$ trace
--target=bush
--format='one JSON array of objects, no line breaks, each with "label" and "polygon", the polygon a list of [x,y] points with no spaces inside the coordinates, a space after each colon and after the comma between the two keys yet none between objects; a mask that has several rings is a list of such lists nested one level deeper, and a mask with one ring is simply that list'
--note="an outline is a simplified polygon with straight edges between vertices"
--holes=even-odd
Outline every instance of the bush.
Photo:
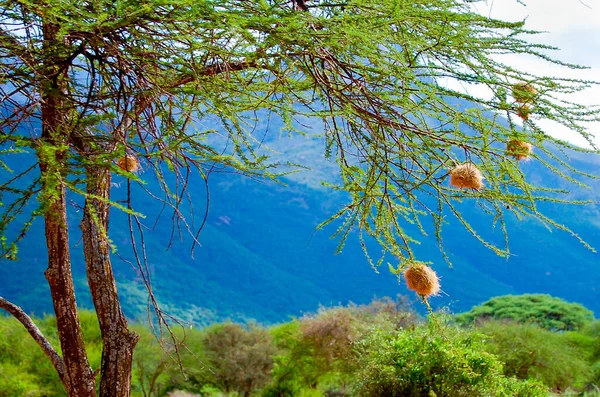
[{"label": "bush", "polygon": [[354,341],[358,338],[355,318],[349,309],[340,307],[326,310],[321,310],[317,316],[302,318],[300,322],[300,329],[304,340],[313,346],[315,353],[325,359],[326,363],[331,363],[336,359],[342,359],[348,357],[352,349]]},{"label": "bush", "polygon": [[521,323],[532,323],[549,330],[579,330],[586,324],[594,320],[593,313],[580,304],[567,302],[561,299],[542,294],[526,294],[517,296],[511,295],[502,296],[493,298],[482,304],[474,307],[468,312],[456,315],[456,321],[463,324],[471,324],[478,321],[484,321],[489,319],[510,320]]},{"label": "bush", "polygon": [[263,392],[263,396],[309,396],[332,395],[336,393],[346,393],[346,385],[351,382],[356,365],[355,348],[356,342],[376,329],[381,329],[391,332],[414,326],[417,320],[417,315],[404,298],[400,297],[395,300],[389,298],[377,299],[366,305],[350,305],[346,307],[322,308],[314,315],[307,315],[298,320],[272,328],[271,332],[276,342],[279,352],[275,357],[272,384]]},{"label": "bush", "polygon": [[369,304],[357,306],[354,309],[355,316],[361,324],[371,328],[375,327],[380,328],[387,328],[391,327],[396,330],[414,327],[420,319],[412,306],[410,301],[402,295],[398,295],[395,300],[387,297],[372,300]]},{"label": "bush", "polygon": [[565,390],[570,387],[583,387],[591,377],[592,368],[588,361],[593,353],[590,349],[594,342],[590,337],[575,332],[560,333],[552,332],[531,324],[519,324],[508,322],[490,321],[482,324],[477,330],[489,336],[486,340],[485,349],[489,352],[497,355],[500,360],[504,362],[504,374],[508,376],[514,376],[520,379],[536,379],[555,390]]},{"label": "bush", "polygon": [[[65,392],[61,382],[53,366],[41,349],[24,328],[16,319],[0,315],[0,397],[43,396],[64,396]],[[47,332],[47,319],[39,321],[40,327],[45,334],[49,335],[49,340],[54,346],[58,345],[51,332]]]},{"label": "bush", "polygon": [[207,361],[211,368],[214,378],[215,386],[227,393],[236,392],[247,397],[253,392],[266,386],[271,381],[271,371],[273,367],[273,357],[276,350],[271,336],[267,330],[254,326],[244,327],[238,324],[228,323],[213,326],[207,329],[202,339]]},{"label": "bush", "polygon": [[172,378],[168,372],[169,367],[177,367],[176,356],[172,348],[172,343],[167,343],[168,338],[163,338],[162,345],[148,327],[138,324],[134,324],[130,327],[138,334],[139,339],[134,352],[131,393],[133,396],[140,395],[147,397],[164,396],[166,392],[172,386]]},{"label": "bush", "polygon": [[305,340],[301,331],[299,321],[294,321],[273,327],[271,332],[279,353],[274,356],[274,366],[272,372],[272,382],[263,392],[264,397],[298,396],[309,393],[320,395],[320,391],[316,390],[320,378],[328,372],[315,356],[313,345]]},{"label": "bush", "polygon": [[484,395],[505,396],[546,396],[547,392],[540,384],[507,378],[502,375],[502,365],[495,356],[483,351],[483,342],[484,336],[478,333],[447,325],[441,317],[433,317],[427,325],[395,333],[381,332],[374,332],[356,345],[360,364],[355,375],[354,394],[361,396],[379,396],[384,397],[407,396],[480,396]]}]

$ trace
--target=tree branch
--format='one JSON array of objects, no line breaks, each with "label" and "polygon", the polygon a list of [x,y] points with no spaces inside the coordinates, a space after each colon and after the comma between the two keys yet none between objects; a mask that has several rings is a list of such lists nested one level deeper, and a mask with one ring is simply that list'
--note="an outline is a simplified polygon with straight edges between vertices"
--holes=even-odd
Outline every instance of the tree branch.
[{"label": "tree branch", "polygon": [[[241,61],[237,62],[222,62],[207,66],[201,70],[198,74],[200,76],[212,76],[227,72],[233,72],[258,67],[257,63],[253,61]],[[196,80],[197,76],[187,75],[189,76],[184,76],[176,80],[171,84],[170,83],[169,88],[176,88]]]},{"label": "tree branch", "polygon": [[[130,128],[136,118],[150,106],[157,97],[156,94],[141,93],[135,100],[134,110],[132,115],[126,115],[121,124],[114,130],[113,135],[117,137],[123,137],[128,128]],[[222,73],[240,71],[247,69],[259,67],[255,61],[244,61],[235,62],[222,62],[207,66],[199,72],[198,76],[214,76]],[[166,87],[170,89],[174,89],[197,80],[197,76],[190,75],[181,77]],[[113,151],[119,139],[113,141],[112,145],[108,151]]]},{"label": "tree branch", "polygon": [[4,29],[0,27],[0,42],[3,46],[8,47],[9,51],[9,55],[13,55],[19,58],[29,67],[33,70],[35,65],[37,64],[36,60],[25,45],[19,42],[17,38],[9,32]]},{"label": "tree branch", "polygon": [[308,6],[306,5],[304,0],[294,0],[294,8],[304,11],[308,11]]},{"label": "tree branch", "polygon": [[9,313],[19,321],[38,344],[45,354],[48,356],[64,384],[66,374],[64,362],[62,358],[45,337],[30,317],[19,307],[0,296],[0,307]]}]

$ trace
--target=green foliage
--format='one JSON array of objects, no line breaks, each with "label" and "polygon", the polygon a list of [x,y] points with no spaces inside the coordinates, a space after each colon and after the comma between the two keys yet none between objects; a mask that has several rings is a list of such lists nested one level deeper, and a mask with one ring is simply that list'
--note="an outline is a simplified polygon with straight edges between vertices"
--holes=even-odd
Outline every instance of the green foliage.
[{"label": "green foliage", "polygon": [[580,304],[567,302],[562,299],[542,294],[526,294],[517,296],[511,295],[495,297],[484,303],[471,309],[471,311],[457,315],[456,320],[464,325],[479,321],[484,321],[489,319],[510,320],[520,323],[532,323],[549,330],[578,330],[594,319],[593,313]]},{"label": "green foliage", "polygon": [[[7,397],[34,396],[57,397],[66,395],[63,386],[51,363],[36,343],[29,335],[21,324],[11,317],[0,316],[0,374],[0,396]],[[88,311],[80,311],[80,321],[84,334],[84,339],[92,368],[96,369],[100,367],[102,343],[95,313]],[[58,340],[56,328],[56,319],[52,315],[36,320],[40,329],[53,346],[58,346]]]},{"label": "green foliage", "polygon": [[[25,173],[0,183],[0,191],[15,194],[0,216],[0,232],[38,195],[44,211],[60,185],[87,197],[99,198],[83,187],[92,173],[105,169],[138,182],[141,178],[120,169],[114,162],[124,154],[136,155],[146,169],[154,173],[166,197],[164,201],[178,217],[186,216],[180,209],[188,187],[188,171],[197,168],[204,181],[217,166],[246,175],[274,178],[290,172],[290,160],[274,161],[262,144],[272,118],[280,128],[270,134],[311,135],[311,127],[324,133],[326,157],[336,161],[340,178],[329,186],[349,193],[350,201],[322,225],[338,220],[341,249],[351,230],[357,228],[380,243],[396,264],[412,257],[416,234],[427,235],[421,222],[427,220],[441,243],[444,212],[455,214],[467,231],[496,253],[506,255],[508,249],[484,238],[461,214],[460,200],[475,199],[502,224],[506,213],[536,217],[553,226],[566,229],[537,211],[536,201],[559,201],[563,190],[531,184],[503,148],[508,139],[517,137],[535,144],[550,160],[543,165],[577,185],[578,181],[556,168],[572,169],[562,156],[547,149],[547,144],[581,150],[546,133],[538,120],[551,119],[591,140],[585,122],[597,119],[600,109],[563,100],[561,94],[583,90],[596,82],[525,73],[497,61],[497,53],[532,56],[567,69],[580,67],[552,59],[546,53],[550,47],[536,42],[524,22],[500,21],[475,12],[471,3],[460,0],[422,0],[399,3],[393,0],[350,1],[339,4],[316,2],[303,11],[290,2],[268,1],[257,2],[174,0],[98,1],[81,8],[76,1],[51,1],[44,7],[21,7],[10,0],[2,0],[1,49],[7,64],[0,88],[7,117],[3,117],[0,157],[14,156],[11,146],[34,148],[44,171],[34,177],[33,189],[20,189],[20,179],[32,177]],[[444,183],[449,170],[464,161],[475,163],[485,173],[487,187],[480,191],[458,191]],[[507,95],[515,82],[525,80],[538,90],[530,119],[523,128],[513,121],[519,105]],[[40,113],[39,96],[55,99],[60,117],[40,141],[35,134]],[[442,79],[488,87],[492,98],[469,95],[443,86]],[[136,210],[115,200],[110,204],[134,216]],[[12,242],[6,242],[4,256],[15,257]],[[434,206],[423,202],[420,192],[432,196]],[[38,77],[50,74],[58,76],[52,82]],[[383,257],[370,262],[383,264]]]},{"label": "green foliage", "polygon": [[33,395],[43,395],[43,392],[39,392],[40,388],[40,385],[36,384],[33,376],[18,366],[8,363],[0,363],[0,374],[3,374],[0,378],[0,397],[17,397]]},{"label": "green foliage", "polygon": [[[38,393],[33,395],[56,396],[64,395],[61,383],[51,364],[37,345],[19,322],[10,317],[0,316],[0,374],[0,395],[8,397],[26,396],[30,393]],[[57,339],[51,339],[55,344]]]},{"label": "green foliage", "polygon": [[600,387],[600,321],[597,320],[592,323],[590,323],[580,331],[584,338],[584,343],[578,344],[590,352],[592,365],[592,370],[591,368],[592,375],[590,380],[590,384]]},{"label": "green foliage", "polygon": [[296,396],[304,394],[308,397],[311,392],[316,396],[320,396],[320,392],[316,387],[324,373],[319,361],[315,354],[313,346],[304,339],[298,319],[290,322],[273,327],[270,331],[277,348],[277,352],[274,356],[274,365],[271,373],[272,381],[263,392],[263,396],[267,397],[288,396]]},{"label": "green foliage", "polygon": [[474,308],[469,312],[460,314],[455,317],[456,321],[463,324],[475,324],[478,331],[487,335],[485,349],[499,357],[504,363],[504,373],[508,376],[515,376],[521,379],[536,379],[555,390],[582,390],[588,385],[599,384],[595,369],[600,356],[600,351],[597,346],[600,341],[600,335],[598,321],[594,321],[593,313],[581,305],[572,303],[546,295],[536,295],[506,296],[496,297]]},{"label": "green foliage", "polygon": [[155,370],[163,363],[169,380],[163,385],[156,385],[168,390],[180,390],[200,394],[207,390],[220,390],[216,384],[213,367],[207,358],[207,353],[204,344],[205,331],[194,328],[177,327],[174,334],[177,342],[173,343],[169,336],[165,335],[160,340],[160,344],[154,339],[148,339],[149,347],[154,350],[160,351],[160,356],[153,359],[156,363],[154,372],[159,373]]},{"label": "green foliage", "polygon": [[147,397],[155,397],[164,396],[167,389],[173,386],[168,371],[170,367],[176,366],[175,358],[170,356],[168,347],[159,343],[155,335],[147,327],[137,324],[131,327],[138,335],[139,339],[134,352],[133,370],[132,379],[132,394]]},{"label": "green foliage", "polygon": [[508,376],[515,376],[520,379],[536,379],[555,390],[565,390],[569,387],[582,388],[591,378],[591,367],[590,362],[591,348],[597,341],[583,335],[571,332],[563,333],[552,332],[531,324],[519,324],[508,322],[488,321],[479,326],[478,331],[487,335],[485,350],[496,355],[504,364],[504,373]]},{"label": "green foliage", "polygon": [[[135,351],[132,384],[132,397],[161,397],[173,391],[205,396],[238,395],[261,395],[265,397],[320,397],[328,395],[383,396],[458,396],[546,396],[548,389],[571,393],[593,389],[599,380],[600,322],[590,322],[578,332],[552,332],[530,324],[496,321],[481,322],[478,329],[456,327],[445,314],[431,315],[426,322],[421,321],[403,299],[393,300],[385,298],[360,306],[321,308],[317,313],[266,329],[255,324],[247,326],[229,323],[218,324],[202,329],[178,327],[173,330],[176,343],[167,334],[157,339],[146,325],[136,324],[132,327],[141,337]],[[27,335],[21,324],[12,318],[0,317],[0,369],[5,376],[0,377],[0,397],[40,396],[59,397],[64,395],[59,379],[39,348]],[[84,311],[80,317],[90,357],[99,357],[101,342],[94,313]],[[50,342],[56,343],[56,324],[53,316],[37,320]]]},{"label": "green foliage", "polygon": [[492,355],[482,350],[484,335],[461,329],[447,324],[442,317],[431,317],[427,325],[417,328],[413,331],[401,331],[397,333],[374,332],[358,344],[359,360],[356,376],[355,393],[361,396],[478,396],[484,395],[507,396],[546,396],[545,389],[534,383],[522,383],[502,376],[502,364]]},{"label": "green foliage", "polygon": [[301,319],[275,327],[271,331],[280,353],[275,357],[272,383],[264,392],[264,396],[294,396],[304,393],[308,395],[335,391],[345,393],[347,389],[346,385],[351,384],[356,364],[355,344],[375,329],[384,329],[392,332],[408,327],[414,327],[417,321],[417,316],[402,296],[394,300],[389,298],[375,299],[367,305],[326,308],[321,307],[315,315],[304,315]]}]

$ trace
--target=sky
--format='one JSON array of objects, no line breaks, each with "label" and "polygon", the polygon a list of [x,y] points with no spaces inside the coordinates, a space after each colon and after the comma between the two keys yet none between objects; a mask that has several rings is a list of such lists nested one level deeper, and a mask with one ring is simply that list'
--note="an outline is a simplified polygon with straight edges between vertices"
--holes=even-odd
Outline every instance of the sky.
[{"label": "sky", "polygon": [[[502,60],[525,71],[540,74],[600,81],[600,0],[524,0],[525,6],[514,0],[488,0],[484,3],[480,2],[474,4],[479,13],[495,18],[512,21],[526,20],[526,28],[546,32],[531,38],[537,42],[560,47],[560,51],[552,52],[552,56],[566,62],[588,66],[591,69],[581,70],[571,70],[526,56],[511,56]],[[581,146],[588,146],[581,136],[551,121],[541,121],[537,123],[550,134]],[[584,104],[600,104],[600,85],[564,98]],[[588,123],[589,131],[596,136],[595,142],[600,146],[600,122]],[[478,88],[471,86],[466,89],[472,94],[485,95],[483,91],[477,92]]]}]

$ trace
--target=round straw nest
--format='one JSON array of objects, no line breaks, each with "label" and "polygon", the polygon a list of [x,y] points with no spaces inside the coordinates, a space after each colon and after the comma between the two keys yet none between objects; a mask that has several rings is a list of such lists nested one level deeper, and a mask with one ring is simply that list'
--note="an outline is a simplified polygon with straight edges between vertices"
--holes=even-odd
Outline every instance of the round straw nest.
[{"label": "round straw nest", "polygon": [[122,169],[129,172],[134,172],[138,170],[140,165],[139,161],[138,160],[135,156],[131,155],[125,155],[125,156],[118,159],[117,161],[117,165]]},{"label": "round straw nest", "polygon": [[532,103],[536,98],[539,92],[530,84],[525,82],[519,82],[521,83],[514,84],[512,88],[512,93],[514,98],[517,102],[524,103]]},{"label": "round straw nest", "polygon": [[518,107],[517,111],[517,115],[524,120],[528,120],[530,113],[531,115],[531,110],[530,106],[526,104],[522,104],[522,105]]},{"label": "round straw nest", "polygon": [[450,172],[451,176],[450,184],[458,188],[469,188],[479,190],[483,187],[483,177],[481,171],[474,165],[470,163],[465,163],[457,166]]},{"label": "round straw nest", "polygon": [[425,298],[439,294],[440,290],[440,286],[439,279],[436,273],[428,266],[420,264],[414,265],[415,264],[409,266],[407,270],[405,270],[404,275],[408,288]]},{"label": "round straw nest", "polygon": [[507,154],[513,157],[517,160],[521,160],[528,159],[532,152],[534,147],[530,143],[522,141],[515,139],[511,139],[513,140],[508,141],[506,148]]}]

